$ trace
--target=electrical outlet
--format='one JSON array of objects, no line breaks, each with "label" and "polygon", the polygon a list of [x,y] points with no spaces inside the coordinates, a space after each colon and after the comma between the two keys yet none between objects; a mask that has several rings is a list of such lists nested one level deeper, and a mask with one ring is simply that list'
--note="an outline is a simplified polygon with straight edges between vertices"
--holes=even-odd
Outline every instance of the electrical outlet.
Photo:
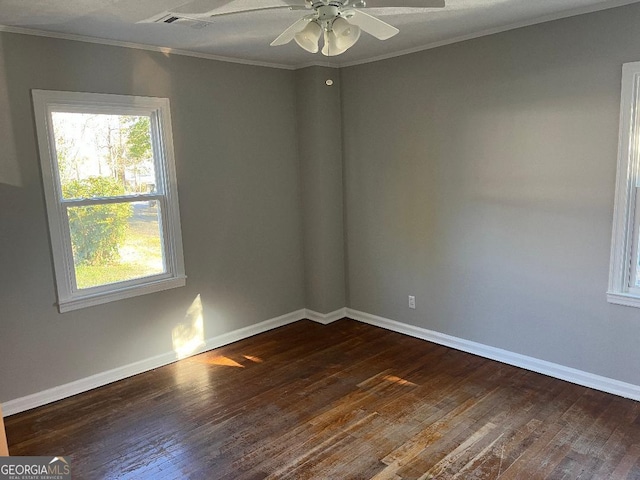
[{"label": "electrical outlet", "polygon": [[416,308],[415,297],[416,296],[410,295],[408,297],[408,304],[409,308],[414,309]]}]

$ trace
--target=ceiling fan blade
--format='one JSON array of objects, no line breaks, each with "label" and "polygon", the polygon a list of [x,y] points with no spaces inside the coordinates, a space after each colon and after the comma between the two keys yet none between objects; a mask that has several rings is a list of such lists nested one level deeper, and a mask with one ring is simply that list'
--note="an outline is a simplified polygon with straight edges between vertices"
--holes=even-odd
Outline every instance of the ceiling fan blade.
[{"label": "ceiling fan blade", "polygon": [[441,8],[445,7],[445,0],[401,0],[397,1],[391,0],[366,0],[366,8],[381,8],[385,7],[408,8]]},{"label": "ceiling fan blade", "polygon": [[295,34],[303,30],[308,23],[312,17],[307,16],[300,19],[293,24],[289,27],[269,45],[276,46],[283,45],[289,42],[294,39]]},{"label": "ceiling fan blade", "polygon": [[252,12],[257,11],[286,8],[288,9],[292,7],[264,7],[266,8],[238,11],[224,12],[213,14],[195,14],[193,13],[189,14],[172,11],[166,11],[143,20],[136,22],[137,23],[169,23],[188,21],[193,22],[194,28],[200,28],[195,26],[197,25],[202,26],[208,24],[215,24],[215,18],[239,13]]},{"label": "ceiling fan blade", "polygon": [[264,5],[249,6],[245,1],[236,6],[233,1],[211,8],[211,0],[194,0],[171,10],[171,12],[192,18],[205,18],[257,11],[281,9],[298,10],[305,10],[309,8],[301,4],[301,0],[272,0]]},{"label": "ceiling fan blade", "polygon": [[381,40],[385,40],[397,34],[399,30],[391,25],[358,9],[349,10],[346,16],[347,20],[352,24],[358,26],[362,30]]},{"label": "ceiling fan blade", "polygon": [[284,9],[291,10],[295,8],[293,7],[282,5],[278,6],[268,6],[256,8],[238,10],[220,11],[212,11],[201,13],[187,13],[179,11],[173,11],[171,12],[186,18],[199,19],[206,20],[215,17],[225,16],[235,14],[252,12],[270,10]]}]

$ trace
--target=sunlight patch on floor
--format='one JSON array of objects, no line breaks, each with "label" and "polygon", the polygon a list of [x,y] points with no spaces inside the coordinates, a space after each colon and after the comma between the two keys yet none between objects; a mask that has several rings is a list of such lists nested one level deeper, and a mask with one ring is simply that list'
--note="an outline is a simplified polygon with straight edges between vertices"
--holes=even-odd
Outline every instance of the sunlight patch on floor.
[{"label": "sunlight patch on floor", "polygon": [[264,360],[261,358],[256,356],[248,355],[243,355],[243,357],[255,363],[262,363]]},{"label": "sunlight patch on floor", "polygon": [[417,386],[417,384],[393,375],[387,375],[383,377],[384,380],[401,385],[406,386]]},{"label": "sunlight patch on floor", "polygon": [[235,361],[228,357],[224,356],[215,356],[211,357],[196,358],[198,363],[204,363],[212,365],[226,366],[242,368],[246,368],[243,365]]}]

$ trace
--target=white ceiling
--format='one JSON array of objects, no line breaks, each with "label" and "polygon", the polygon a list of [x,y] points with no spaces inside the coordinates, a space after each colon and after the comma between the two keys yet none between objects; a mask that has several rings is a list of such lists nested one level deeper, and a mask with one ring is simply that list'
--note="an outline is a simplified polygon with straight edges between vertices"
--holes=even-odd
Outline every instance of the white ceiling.
[{"label": "white ceiling", "polygon": [[[310,65],[345,66],[398,55],[513,28],[636,2],[640,0],[446,0],[447,6],[441,9],[385,8],[366,10],[400,29],[400,34],[381,42],[364,32],[356,45],[342,55],[330,58],[304,51],[293,42],[280,47],[270,47],[269,43],[291,24],[304,15],[304,11],[273,10],[216,17],[213,24],[201,29],[165,24],[135,24],[137,22],[167,10],[173,10],[184,4],[186,0],[0,0],[0,30],[58,36],[111,43],[165,48],[198,56],[289,68],[297,68]],[[199,0],[198,4],[207,3],[213,8],[229,8],[278,4],[280,0]]]}]

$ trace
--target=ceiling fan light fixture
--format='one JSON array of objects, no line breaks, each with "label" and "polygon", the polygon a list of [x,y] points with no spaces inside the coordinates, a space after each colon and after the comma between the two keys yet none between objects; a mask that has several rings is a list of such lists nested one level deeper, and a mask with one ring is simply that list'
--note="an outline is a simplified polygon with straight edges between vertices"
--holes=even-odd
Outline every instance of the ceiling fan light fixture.
[{"label": "ceiling fan light fixture", "polygon": [[359,27],[351,24],[342,18],[336,18],[333,23],[330,30],[325,32],[324,37],[324,45],[321,53],[326,56],[336,56],[341,54],[356,43],[360,36],[361,30]]},{"label": "ceiling fan light fixture", "polygon": [[310,21],[306,27],[301,31],[294,35],[294,39],[299,46],[310,53],[317,53],[319,49],[318,43],[322,32],[322,28],[316,21]]},{"label": "ceiling fan light fixture", "polygon": [[332,29],[336,36],[336,46],[344,51],[354,45],[358,40],[362,31],[357,25],[353,25],[343,18],[339,17],[334,20],[332,25]]}]

